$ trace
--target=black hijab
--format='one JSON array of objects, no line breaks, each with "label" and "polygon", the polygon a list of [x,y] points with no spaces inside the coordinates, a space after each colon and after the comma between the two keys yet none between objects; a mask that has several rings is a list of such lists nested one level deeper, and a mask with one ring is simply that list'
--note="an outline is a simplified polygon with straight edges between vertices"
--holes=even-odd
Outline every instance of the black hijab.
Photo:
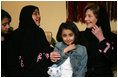
[{"label": "black hijab", "polygon": [[[38,9],[39,11],[38,7],[30,5],[28,6],[26,6],[21,10],[19,22],[19,27],[17,31],[19,31],[21,33],[22,37],[21,36],[22,40],[24,37],[24,40],[22,41],[33,44],[35,49],[36,47],[34,46],[37,46],[38,49],[39,47],[42,52],[45,52],[43,51],[47,52],[47,48],[48,50],[50,46],[48,42],[44,33],[43,29],[37,26],[34,21],[32,17],[32,15],[35,9]],[[30,46],[34,47],[32,45]],[[48,51],[50,51],[49,49]]]},{"label": "black hijab", "polygon": [[101,28],[105,37],[107,37],[111,32],[110,24],[109,20],[106,9],[102,6],[100,5],[99,4],[100,10],[99,11],[98,20],[96,24],[98,25],[96,26],[101,26]]},{"label": "black hijab", "polygon": [[[8,62],[9,66],[17,65],[13,67],[18,67],[19,60],[19,56],[21,56],[24,64],[24,69],[22,70],[24,75],[23,76],[48,76],[47,73],[48,66],[50,66],[52,64],[49,58],[47,59],[46,55],[44,54],[51,54],[49,53],[53,50],[50,46],[49,42],[48,42],[44,33],[43,29],[37,26],[32,18],[32,15],[35,9],[38,9],[39,11],[38,7],[30,5],[28,6],[26,6],[22,9],[20,14],[19,25],[18,29],[16,29],[13,33],[13,35],[9,42],[8,51],[9,52],[8,55]],[[10,70],[14,72],[9,72],[14,75],[14,74],[18,72],[17,71],[18,68],[15,69],[17,70],[13,70],[14,68]],[[40,53],[42,59],[37,62],[37,58]],[[21,70],[20,66],[19,67]],[[10,66],[9,68],[11,68]],[[19,75],[21,76],[23,75]]]},{"label": "black hijab", "polygon": [[[97,4],[95,4],[99,6],[99,8],[98,19],[97,17],[98,20],[96,24],[96,25],[101,27],[103,34],[105,37],[105,38],[109,38],[111,35],[111,31],[109,19],[107,13],[106,9],[102,6]],[[92,36],[95,40],[96,36],[95,38],[91,31],[91,29],[87,28],[86,27],[85,33],[86,31],[86,36],[87,34],[90,38]]]},{"label": "black hijab", "polygon": [[29,29],[36,28],[37,27],[34,21],[33,20],[32,15],[35,9],[37,9],[39,11],[38,7],[30,5],[28,6],[27,6],[23,8],[22,9],[20,14],[19,23],[19,28],[25,29],[23,28]]}]

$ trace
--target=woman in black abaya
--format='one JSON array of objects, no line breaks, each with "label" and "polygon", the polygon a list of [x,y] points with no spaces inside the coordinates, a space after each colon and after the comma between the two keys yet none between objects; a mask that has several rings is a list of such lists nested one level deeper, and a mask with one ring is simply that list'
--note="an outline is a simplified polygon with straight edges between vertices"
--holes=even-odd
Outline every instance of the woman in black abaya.
[{"label": "woman in black abaya", "polygon": [[86,46],[88,55],[87,71],[86,76],[89,77],[112,77],[113,75],[112,69],[112,65],[117,62],[117,35],[112,33],[111,31],[109,19],[107,15],[106,9],[100,5],[96,4],[91,4],[93,3],[89,4],[85,7],[85,22],[87,26],[87,27],[85,31],[81,32],[81,38],[80,36],[81,41],[80,41],[82,45]]},{"label": "woman in black abaya", "polygon": [[8,76],[14,76],[19,77],[19,76],[36,77],[46,77],[48,76],[47,71],[48,67],[53,63],[50,61],[49,54],[54,49],[50,47],[50,45],[47,40],[43,30],[44,29],[40,28],[40,15],[38,7],[30,5],[29,6],[25,6],[21,11],[19,21],[19,25],[18,29],[15,30],[9,42],[7,53],[7,72]]}]

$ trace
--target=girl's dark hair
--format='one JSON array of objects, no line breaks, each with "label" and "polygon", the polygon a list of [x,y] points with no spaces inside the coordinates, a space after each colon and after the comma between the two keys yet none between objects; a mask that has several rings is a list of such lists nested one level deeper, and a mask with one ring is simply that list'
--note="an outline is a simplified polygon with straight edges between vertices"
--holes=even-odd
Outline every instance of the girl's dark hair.
[{"label": "girl's dark hair", "polygon": [[11,21],[11,17],[8,12],[4,11],[6,10],[1,9],[1,20],[5,19],[3,18],[8,18],[9,20],[10,23]]},{"label": "girl's dark hair", "polygon": [[61,24],[57,33],[57,34],[56,38],[58,42],[64,41],[62,39],[61,33],[62,34],[63,29],[67,29],[71,30],[74,34],[75,35],[75,39],[73,43],[75,44],[79,43],[79,31],[77,27],[74,23],[70,22],[66,22],[68,23],[63,23]]}]

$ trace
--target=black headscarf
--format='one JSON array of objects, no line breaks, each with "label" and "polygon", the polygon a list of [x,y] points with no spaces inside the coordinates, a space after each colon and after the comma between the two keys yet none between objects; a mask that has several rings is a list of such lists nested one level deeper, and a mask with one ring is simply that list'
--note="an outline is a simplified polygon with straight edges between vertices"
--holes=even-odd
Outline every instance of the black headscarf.
[{"label": "black headscarf", "polygon": [[[8,51],[9,52],[8,55],[8,65],[10,66],[11,70],[9,72],[11,76],[15,74],[15,72],[17,77],[19,73],[19,71],[18,73],[19,69],[24,72],[22,73],[24,74],[19,76],[48,76],[47,73],[48,65],[49,67],[51,63],[52,64],[49,58],[47,59],[48,58],[44,55],[48,53],[48,54],[53,50],[50,46],[49,42],[48,42],[44,33],[43,29],[37,26],[32,18],[32,15],[35,9],[37,9],[39,8],[31,5],[30,6],[26,6],[22,9],[20,14],[19,25],[18,29],[15,30],[12,37],[9,42]],[[18,64],[19,62],[19,61],[18,57],[21,56],[24,64],[24,66],[23,70],[22,70],[20,69],[22,69]],[[41,53],[41,57],[42,59],[37,62],[37,58],[40,53]],[[11,61],[9,60],[12,60],[12,63],[10,64]],[[13,69],[11,67],[12,65]],[[18,66],[20,67],[18,68],[17,68]],[[11,59],[10,57],[11,55]]]},{"label": "black headscarf", "polygon": [[[98,20],[96,24],[97,26],[101,27],[103,34],[105,38],[110,38],[112,36],[112,32],[111,31],[109,19],[107,13],[106,9],[101,5],[97,4],[95,4],[99,6],[99,8],[98,19],[97,17]],[[87,34],[90,39],[91,36],[94,38],[93,41],[96,37],[92,34],[91,29],[87,28],[86,28],[85,33],[86,31],[86,36]],[[92,39],[91,38],[91,40],[92,40]]]},{"label": "black headscarf", "polygon": [[107,37],[111,32],[110,24],[108,16],[106,10],[103,6],[99,5],[98,5],[100,8],[98,16],[98,20],[96,24],[98,25],[96,26],[101,26],[101,28],[105,37]]},{"label": "black headscarf", "polygon": [[[19,34],[20,32],[22,36],[22,40],[24,37],[24,40],[22,41],[29,43],[30,45],[30,43],[34,45],[32,46],[31,44],[32,48],[34,46],[35,49],[36,47],[40,49],[38,50],[41,50],[41,52],[47,52],[47,48],[48,49],[50,48],[48,47],[50,46],[47,40],[43,30],[41,29],[43,28],[38,27],[35,23],[32,17],[32,15],[35,9],[38,9],[39,11],[38,7],[34,6],[30,6],[32,5],[28,6],[27,6],[22,9],[20,15],[20,20],[19,18],[20,23],[19,21],[19,27],[17,31],[19,31]],[[50,50],[48,50],[49,52]]]},{"label": "black headscarf", "polygon": [[30,5],[31,6],[27,6],[22,9],[20,14],[19,23],[19,28],[24,28],[22,29],[27,28],[25,29],[36,28],[37,27],[34,21],[33,20],[32,15],[35,9],[37,9],[39,11],[38,7]]}]

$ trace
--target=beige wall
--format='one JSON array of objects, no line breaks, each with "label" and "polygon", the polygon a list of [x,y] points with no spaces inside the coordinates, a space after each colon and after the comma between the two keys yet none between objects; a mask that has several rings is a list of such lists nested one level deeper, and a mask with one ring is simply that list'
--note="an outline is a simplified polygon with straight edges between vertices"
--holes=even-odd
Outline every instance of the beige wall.
[{"label": "beige wall", "polygon": [[[6,10],[12,17],[12,18],[11,26],[15,29],[18,27],[19,19],[20,12],[22,8],[23,7],[27,5],[34,5],[38,6],[40,10],[41,20],[41,27],[46,31],[51,31],[53,35],[54,39],[56,36],[56,34],[58,30],[58,28],[61,23],[66,21],[66,2],[64,1],[1,1],[1,3],[2,9]],[[117,30],[117,22],[112,21],[111,24],[111,29],[115,31]],[[77,23],[75,24],[78,26],[79,30],[83,30],[87,27],[86,26],[85,24]]]}]

